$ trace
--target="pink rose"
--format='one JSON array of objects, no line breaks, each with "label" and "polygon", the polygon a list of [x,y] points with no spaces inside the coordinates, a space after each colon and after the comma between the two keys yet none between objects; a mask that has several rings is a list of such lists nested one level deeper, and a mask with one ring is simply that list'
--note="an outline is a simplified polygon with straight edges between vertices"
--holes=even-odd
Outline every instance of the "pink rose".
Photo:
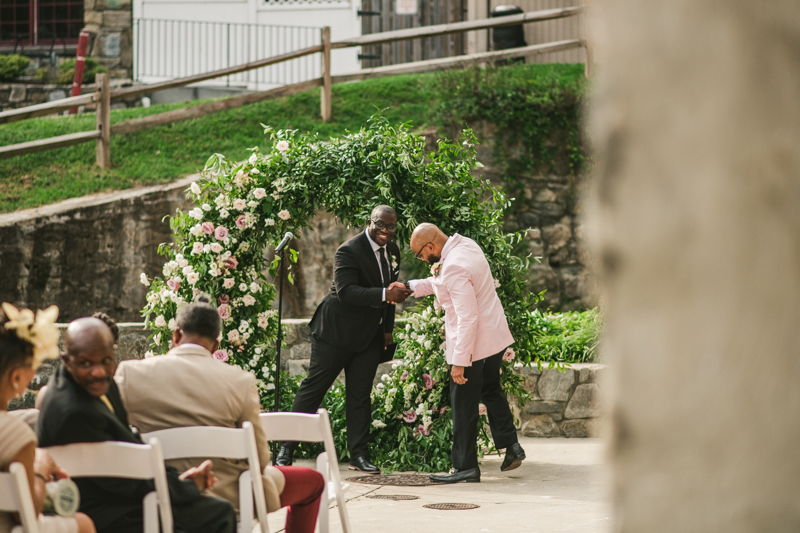
[{"label": "pink rose", "polygon": [[507,348],[502,357],[503,361],[509,362],[513,360],[515,357],[515,351],[511,348]]},{"label": "pink rose", "polygon": [[442,407],[439,412],[440,416],[444,415],[445,413],[449,408],[448,406],[444,406],[446,407]]},{"label": "pink rose", "polygon": [[416,421],[417,419],[417,415],[415,411],[406,411],[408,412],[404,412],[403,420],[408,423],[412,423]]},{"label": "pink rose", "polygon": [[401,375],[401,380],[406,380],[409,374],[407,370],[404,370],[402,374]]},{"label": "pink rose", "polygon": [[245,227],[245,215],[243,214],[236,219],[235,223],[237,227],[237,228],[242,229]]},{"label": "pink rose", "polygon": [[224,350],[218,350],[213,353],[213,356],[216,360],[224,362],[228,361],[229,357],[226,351]]},{"label": "pink rose", "polygon": [[218,312],[220,316],[223,320],[226,319],[230,317],[228,304],[223,304],[218,307]]},{"label": "pink rose", "polygon": [[205,233],[210,235],[211,234],[215,232],[214,225],[210,222],[203,222],[201,228],[202,226],[202,229]]},{"label": "pink rose", "polygon": [[481,403],[479,403],[479,415],[483,415],[487,414],[487,409],[485,405]]},{"label": "pink rose", "polygon": [[226,267],[231,270],[232,270],[236,269],[238,265],[238,261],[236,258],[232,256],[225,261]]},{"label": "pink rose", "polygon": [[227,238],[229,233],[228,229],[222,226],[218,226],[214,231],[214,235],[216,239],[221,241]]},{"label": "pink rose", "polygon": [[434,382],[429,374],[425,373],[422,376],[425,382],[425,388],[428,390],[432,389]]},{"label": "pink rose", "polygon": [[218,297],[218,304],[228,304],[230,300],[230,296],[226,294],[221,295],[223,296]]},{"label": "pink rose", "polygon": [[180,282],[174,279],[168,279],[167,284],[168,288],[173,291],[176,292],[180,286]]},{"label": "pink rose", "polygon": [[430,435],[430,430],[425,426],[421,424],[422,425],[419,425],[416,431],[417,436],[418,435],[423,435],[427,436]]}]

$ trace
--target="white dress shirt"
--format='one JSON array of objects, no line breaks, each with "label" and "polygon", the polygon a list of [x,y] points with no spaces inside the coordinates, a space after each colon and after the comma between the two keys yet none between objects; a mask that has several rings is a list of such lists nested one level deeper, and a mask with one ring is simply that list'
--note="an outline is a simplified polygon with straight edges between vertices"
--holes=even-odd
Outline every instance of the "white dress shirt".
[{"label": "white dress shirt", "polygon": [[[365,229],[365,233],[372,248],[374,253],[375,257],[381,277],[383,284],[386,280],[383,279],[383,273],[380,262],[380,250],[381,246],[372,240],[368,232],[368,229]],[[392,268],[389,265],[389,261],[388,250],[384,246],[384,256],[387,263],[387,267]],[[382,301],[386,301],[386,288],[384,288],[382,294]]]}]

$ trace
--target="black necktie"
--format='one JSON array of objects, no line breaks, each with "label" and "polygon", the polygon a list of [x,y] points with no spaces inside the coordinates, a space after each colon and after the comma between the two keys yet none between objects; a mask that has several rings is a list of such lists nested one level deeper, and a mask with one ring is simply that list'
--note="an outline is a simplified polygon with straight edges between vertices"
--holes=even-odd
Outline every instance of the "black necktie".
[{"label": "black necktie", "polygon": [[386,287],[390,284],[390,277],[388,264],[385,255],[384,256],[385,248],[380,246],[379,251],[380,261],[380,265],[383,277],[383,286]]}]

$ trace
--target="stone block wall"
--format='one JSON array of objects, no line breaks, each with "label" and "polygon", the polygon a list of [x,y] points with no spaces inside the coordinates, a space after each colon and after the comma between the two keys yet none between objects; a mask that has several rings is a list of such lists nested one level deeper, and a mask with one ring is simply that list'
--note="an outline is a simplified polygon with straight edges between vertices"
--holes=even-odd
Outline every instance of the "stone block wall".
[{"label": "stone block wall", "polygon": [[96,60],[108,69],[111,78],[131,79],[133,72],[132,27],[132,5],[131,0],[84,0],[84,16],[85,28],[91,32],[92,36],[90,43],[88,55]]},{"label": "stone block wall", "polygon": [[517,401],[514,406],[515,414],[520,419],[520,429],[523,435],[531,437],[597,437],[600,432],[600,418],[603,414],[601,399],[601,390],[598,381],[607,365],[582,363],[572,365],[562,371],[555,369],[518,368],[517,372],[524,376],[524,387],[534,397],[521,408]]},{"label": "stone block wall", "polygon": [[[9,83],[0,85],[0,111],[44,103],[67,98],[71,90],[71,85],[55,84],[41,84]],[[135,107],[140,106],[142,95],[112,100],[112,109]],[[127,80],[112,80],[111,84],[112,88],[129,86],[134,85]],[[95,92],[94,84],[83,86],[82,94]],[[94,111],[95,105],[91,104],[83,107],[84,111]]]},{"label": "stone block wall", "polygon": [[147,290],[139,281],[140,272],[145,272],[149,276],[160,274],[165,260],[156,253],[158,245],[171,239],[172,233],[167,222],[162,220],[164,215],[174,213],[177,208],[187,209],[185,193],[191,178],[168,185],[83,197],[40,208],[0,215],[0,264],[4,273],[0,278],[0,300],[31,308],[44,308],[52,304],[58,305],[61,311],[59,320],[67,321],[102,310],[121,322],[139,321]]}]

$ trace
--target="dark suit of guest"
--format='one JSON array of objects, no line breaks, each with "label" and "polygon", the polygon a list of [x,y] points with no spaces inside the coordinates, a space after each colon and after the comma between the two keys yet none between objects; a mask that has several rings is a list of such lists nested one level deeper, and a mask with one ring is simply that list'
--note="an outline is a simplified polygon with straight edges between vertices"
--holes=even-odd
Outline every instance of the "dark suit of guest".
[{"label": "dark suit of guest", "polygon": [[[37,430],[40,447],[92,442],[118,441],[142,444],[141,438],[129,428],[128,415],[113,379],[106,396],[114,412],[100,399],[91,395],[76,383],[65,367],[61,366],[50,381],[48,392],[42,406]],[[140,533],[143,529],[143,497],[154,490],[153,482],[149,480],[80,477],[74,479],[80,490],[80,510],[92,518],[99,533]],[[201,494],[192,480],[178,480],[179,471],[167,466],[167,477],[173,513],[175,532],[208,532],[233,533],[236,528],[236,516],[232,506],[227,501]]]},{"label": "dark suit of guest", "polygon": [[365,231],[343,243],[337,250],[334,261],[334,278],[330,290],[316,310],[310,324],[312,349],[309,374],[303,381],[294,401],[292,412],[315,413],[326,393],[343,368],[346,376],[346,411],[348,446],[351,458],[362,457],[369,459],[368,443],[371,420],[371,407],[370,396],[373,380],[384,349],[385,333],[391,333],[394,326],[395,306],[385,302],[385,287],[396,280],[399,272],[400,252],[397,244],[390,242],[385,246],[387,274],[382,276],[376,245],[368,236]]}]

